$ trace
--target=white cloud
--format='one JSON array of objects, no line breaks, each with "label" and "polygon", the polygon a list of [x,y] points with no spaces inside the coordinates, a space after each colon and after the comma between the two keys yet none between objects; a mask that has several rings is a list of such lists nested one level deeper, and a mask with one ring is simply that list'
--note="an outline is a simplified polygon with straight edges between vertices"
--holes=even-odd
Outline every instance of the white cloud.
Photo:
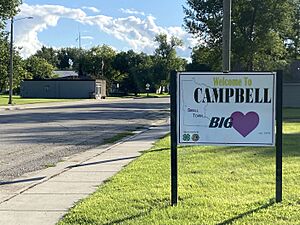
[{"label": "white cloud", "polygon": [[140,15],[145,16],[145,13],[141,11],[138,11],[134,9],[127,9],[121,8],[120,11],[125,14],[127,14]]},{"label": "white cloud", "polygon": [[[194,46],[197,42],[181,27],[164,27],[157,25],[156,18],[151,15],[148,15],[142,18],[135,15],[131,15],[127,17],[120,18],[116,18],[109,16],[101,15],[89,16],[81,9],[75,9],[57,5],[33,5],[23,4],[21,7],[21,12],[18,16],[22,17],[27,16],[32,16],[35,18],[30,21],[24,20],[18,21],[18,28],[15,33],[15,40],[16,46],[22,46],[21,54],[25,57],[35,53],[43,45],[38,38],[38,33],[57,25],[58,21],[63,18],[71,19],[79,22],[84,25],[97,27],[101,31],[123,42],[125,46],[122,48],[127,48],[126,45],[136,51],[143,51],[150,54],[152,53],[157,45],[154,41],[154,37],[162,32],[169,36],[173,35],[183,40],[184,42],[184,46],[177,50],[179,54],[184,57],[189,57],[191,52],[190,48]],[[86,36],[81,38],[92,40],[91,36]]]},{"label": "white cloud", "polygon": [[69,18],[75,20],[82,17],[86,17],[86,15],[81,9],[77,9],[67,8],[62,6],[56,5],[29,5],[25,3],[21,5],[21,11],[16,18],[20,18],[30,16],[34,17],[30,20],[22,20],[16,21],[15,26],[15,45],[22,48],[20,52],[23,57],[27,57],[35,53],[43,45],[38,38],[38,33],[42,32],[52,26],[52,27],[56,26],[60,18]]},{"label": "white cloud", "polygon": [[127,17],[121,18],[116,18],[100,15],[98,16],[90,16],[83,18],[81,22],[84,24],[88,24],[92,26],[96,26],[102,31],[122,41],[127,43],[133,50],[138,51],[143,51],[147,53],[152,53],[157,45],[154,41],[155,36],[161,33],[165,33],[170,37],[173,35],[183,40],[184,42],[184,46],[179,48],[178,51],[182,56],[189,57],[191,51],[190,48],[195,46],[196,43],[192,37],[185,31],[180,27],[162,27],[157,25],[155,17],[151,16],[152,15],[147,16],[143,19],[132,15]]},{"label": "white cloud", "polygon": [[95,7],[91,7],[83,6],[82,9],[91,11],[91,12],[95,13],[99,13],[101,11]]}]

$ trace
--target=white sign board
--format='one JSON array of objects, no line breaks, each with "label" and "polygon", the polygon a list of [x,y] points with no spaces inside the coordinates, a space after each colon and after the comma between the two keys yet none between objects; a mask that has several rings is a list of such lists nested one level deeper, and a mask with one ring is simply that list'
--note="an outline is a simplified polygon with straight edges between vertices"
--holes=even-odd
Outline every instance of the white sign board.
[{"label": "white sign board", "polygon": [[179,145],[193,144],[200,145],[225,145],[248,146],[273,146],[275,141],[274,129],[275,125],[275,80],[276,73],[267,72],[265,73],[253,73],[249,72],[241,73],[196,73],[182,72],[177,74],[177,91],[177,120],[178,134],[177,139]]}]

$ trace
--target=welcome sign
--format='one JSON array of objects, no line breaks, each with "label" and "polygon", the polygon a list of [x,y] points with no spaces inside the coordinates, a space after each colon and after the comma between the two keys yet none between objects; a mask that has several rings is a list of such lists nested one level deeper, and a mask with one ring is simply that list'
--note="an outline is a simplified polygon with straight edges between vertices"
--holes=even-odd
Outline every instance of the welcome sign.
[{"label": "welcome sign", "polygon": [[267,72],[263,73],[196,73],[182,72],[177,74],[177,124],[178,130],[177,135],[178,144],[218,145],[257,146],[273,146],[275,142],[275,136],[274,132],[275,122],[275,87],[276,73]]}]

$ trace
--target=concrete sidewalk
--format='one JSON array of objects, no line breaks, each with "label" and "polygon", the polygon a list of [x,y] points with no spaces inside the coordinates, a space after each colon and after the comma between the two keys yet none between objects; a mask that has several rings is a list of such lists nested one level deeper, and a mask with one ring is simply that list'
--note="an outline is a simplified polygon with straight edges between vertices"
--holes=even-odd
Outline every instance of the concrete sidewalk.
[{"label": "concrete sidewalk", "polygon": [[48,168],[42,171],[34,172],[16,180],[9,182],[0,182],[0,224],[11,225],[53,225],[78,201],[86,197],[95,191],[104,181],[118,172],[127,164],[138,157],[142,151],[149,149],[156,140],[169,132],[169,125],[165,122],[140,132],[135,135],[109,147],[100,147],[78,154],[59,163],[54,167]]}]

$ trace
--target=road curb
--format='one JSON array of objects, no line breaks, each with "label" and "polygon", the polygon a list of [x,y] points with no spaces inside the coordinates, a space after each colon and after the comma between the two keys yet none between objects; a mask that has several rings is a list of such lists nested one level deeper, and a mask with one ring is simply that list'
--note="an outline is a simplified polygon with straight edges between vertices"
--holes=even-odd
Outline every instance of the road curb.
[{"label": "road curb", "polygon": [[[134,131],[134,134],[117,141],[115,143],[109,144],[100,145],[95,148],[67,157],[68,158],[66,161],[57,163],[54,167],[32,172],[25,174],[21,177],[13,180],[9,183],[12,183],[21,179],[26,179],[33,176],[36,177],[45,177],[36,182],[18,190],[16,193],[10,195],[4,199],[0,200],[0,205],[33,188],[52,179],[53,178],[71,169],[69,164],[74,164],[74,161],[78,161],[75,159],[83,157],[85,158],[78,162],[78,164],[84,163],[98,156],[100,156],[110,150],[137,137],[142,134],[156,127],[161,126],[169,126],[169,119],[165,120],[166,119],[157,121],[150,126],[141,130]],[[47,170],[53,170],[58,172],[49,172],[50,175],[46,176],[44,173],[48,174]],[[95,152],[100,150],[102,152],[96,153],[90,153]],[[1,188],[1,181],[0,186]]]}]

